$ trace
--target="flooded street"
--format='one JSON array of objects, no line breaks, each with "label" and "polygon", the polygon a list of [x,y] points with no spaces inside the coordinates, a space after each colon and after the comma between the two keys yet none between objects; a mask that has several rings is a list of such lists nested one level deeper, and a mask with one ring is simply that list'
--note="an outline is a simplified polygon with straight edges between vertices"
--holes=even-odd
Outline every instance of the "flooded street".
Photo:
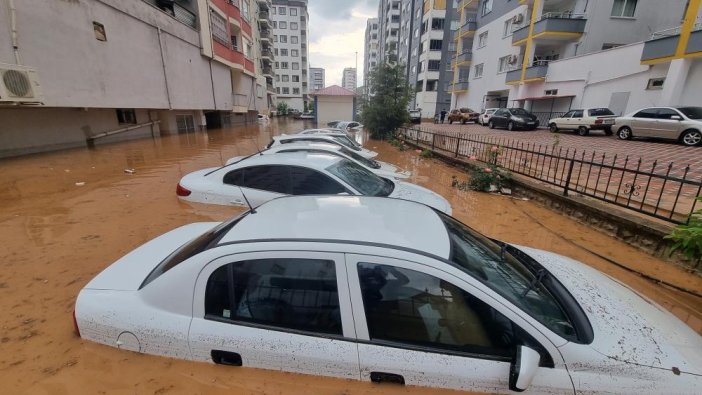
[{"label": "flooded street", "polygon": [[[181,203],[175,195],[176,184],[187,172],[223,164],[229,157],[250,154],[265,148],[273,135],[304,128],[302,121],[273,121],[273,125],[245,127],[99,145],[94,149],[76,149],[0,161],[0,188],[1,192],[0,235],[4,246],[0,253],[0,328],[0,380],[5,394],[49,394],[104,393],[128,394],[177,393],[247,394],[389,394],[426,393],[426,389],[416,389],[189,362],[132,353],[80,340],[73,332],[72,313],[76,295],[91,278],[122,255],[162,233],[191,222],[223,220],[239,212],[241,208]],[[664,306],[702,334],[702,297],[702,280],[583,225],[524,200],[452,189],[452,175],[465,180],[463,172],[433,159],[422,159],[412,150],[402,152],[385,142],[369,141],[364,146],[380,153],[378,159],[399,165],[414,174],[409,181],[431,188],[451,201],[454,216],[488,236],[517,244],[544,249],[578,259],[616,278]],[[660,285],[602,259],[601,255],[629,268],[691,292],[685,292]],[[436,394],[457,392],[432,390]]]}]

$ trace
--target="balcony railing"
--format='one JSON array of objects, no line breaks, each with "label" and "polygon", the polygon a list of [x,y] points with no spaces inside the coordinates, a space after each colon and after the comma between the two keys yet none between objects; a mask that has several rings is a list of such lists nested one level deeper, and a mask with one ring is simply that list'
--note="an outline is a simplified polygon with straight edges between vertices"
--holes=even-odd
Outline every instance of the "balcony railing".
[{"label": "balcony railing", "polygon": [[451,90],[456,91],[463,91],[468,90],[469,86],[469,82],[467,81],[459,81],[452,84],[451,85]]},{"label": "balcony railing", "polygon": [[455,58],[456,63],[458,64],[470,62],[472,59],[472,52],[468,51],[465,51],[461,53],[456,55]]},{"label": "balcony railing", "polygon": [[260,32],[260,38],[270,40],[271,36],[271,33],[269,29],[261,29]]},{"label": "balcony railing", "polygon": [[265,75],[274,76],[272,67],[263,67],[262,70],[262,74]]},{"label": "balcony railing", "polygon": [[269,13],[265,11],[260,11],[259,14],[259,20],[264,21],[270,20],[269,19]]},{"label": "balcony railing", "polygon": [[197,16],[192,12],[174,2],[166,6],[165,3],[160,3],[156,0],[143,0],[146,2],[159,9],[165,13],[171,16],[175,19],[182,23],[195,29],[199,28],[198,27],[197,22]]},{"label": "balcony railing", "polygon": [[476,21],[472,20],[469,20],[463,24],[460,29],[460,35],[461,37],[475,33],[476,29],[477,29],[477,25]]},{"label": "balcony railing", "polygon": [[[667,59],[675,55],[680,39],[680,27],[676,27],[669,29],[663,30],[652,34],[652,39],[645,42],[641,58],[642,61],[654,61],[658,59]],[[694,54],[702,51],[702,22],[694,25],[685,50],[685,54]]]},{"label": "balcony railing", "polygon": [[[665,37],[679,35],[681,31],[681,25],[676,27],[670,28],[652,33],[650,39],[652,40]],[[697,22],[693,27],[692,31],[697,31],[702,30],[702,22]]]}]

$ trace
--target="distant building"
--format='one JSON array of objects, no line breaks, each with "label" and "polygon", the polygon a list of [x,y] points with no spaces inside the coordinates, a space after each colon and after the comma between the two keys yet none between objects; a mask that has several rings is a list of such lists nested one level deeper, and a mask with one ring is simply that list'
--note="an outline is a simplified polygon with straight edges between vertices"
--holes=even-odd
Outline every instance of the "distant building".
[{"label": "distant building", "polygon": [[312,91],[323,89],[325,86],[325,68],[320,68],[310,67],[310,78],[309,85]]},{"label": "distant building", "polygon": [[314,98],[315,120],[318,124],[323,125],[330,121],[337,120],[353,120],[356,113],[356,95],[354,91],[346,89],[337,85],[333,85],[310,93]]},{"label": "distant building", "polygon": [[351,91],[355,91],[356,87],[357,76],[356,72],[356,68],[344,68],[342,76],[342,87]]},{"label": "distant building", "polygon": [[365,32],[364,49],[364,76],[363,85],[368,88],[369,84],[369,74],[372,69],[375,68],[379,59],[379,46],[378,44],[379,40],[378,36],[379,30],[379,25],[378,18],[368,18]]},{"label": "distant building", "polygon": [[379,62],[388,62],[387,58],[390,48],[394,47],[394,54],[397,55],[399,38],[400,22],[400,10],[401,0],[380,0],[378,11],[379,33],[378,40],[378,50]]},{"label": "distant building", "polygon": [[271,10],[271,16],[273,28],[273,41],[275,60],[274,66],[275,72],[275,84],[278,102],[287,102],[288,108],[302,111],[308,100],[309,65],[308,60],[308,38],[307,29],[309,18],[307,0],[273,0]]}]

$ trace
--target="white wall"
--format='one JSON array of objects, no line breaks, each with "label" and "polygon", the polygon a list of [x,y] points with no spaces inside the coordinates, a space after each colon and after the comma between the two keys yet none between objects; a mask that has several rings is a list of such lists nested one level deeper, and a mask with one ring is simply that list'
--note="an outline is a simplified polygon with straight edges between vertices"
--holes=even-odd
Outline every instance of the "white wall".
[{"label": "white wall", "polygon": [[325,124],[330,121],[335,120],[349,120],[353,119],[353,96],[318,96],[317,107],[317,120],[319,124]]}]

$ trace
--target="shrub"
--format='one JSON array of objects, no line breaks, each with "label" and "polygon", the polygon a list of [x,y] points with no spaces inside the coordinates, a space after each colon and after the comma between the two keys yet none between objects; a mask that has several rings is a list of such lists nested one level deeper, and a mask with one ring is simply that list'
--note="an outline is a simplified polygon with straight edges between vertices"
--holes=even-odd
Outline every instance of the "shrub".
[{"label": "shrub", "polygon": [[420,157],[423,158],[431,158],[433,155],[432,151],[428,149],[424,149],[420,154]]},{"label": "shrub", "polygon": [[[679,225],[665,238],[673,241],[674,243],[671,249],[671,254],[676,251],[680,251],[688,258],[699,263],[702,259],[702,208],[693,213],[688,224]],[[702,197],[696,197],[697,201],[702,203]]]}]

